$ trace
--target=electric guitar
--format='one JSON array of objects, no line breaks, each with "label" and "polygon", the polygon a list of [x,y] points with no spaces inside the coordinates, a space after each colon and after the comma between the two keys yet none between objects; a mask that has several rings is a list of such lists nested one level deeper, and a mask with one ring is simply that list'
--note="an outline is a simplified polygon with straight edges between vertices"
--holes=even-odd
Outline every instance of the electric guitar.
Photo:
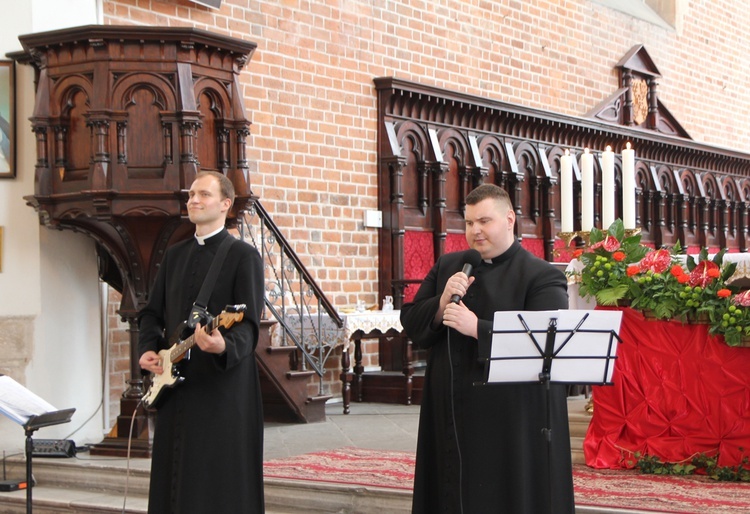
[{"label": "electric guitar", "polygon": [[[169,348],[158,352],[163,370],[161,374],[152,375],[151,385],[142,400],[146,408],[155,408],[164,395],[164,388],[171,388],[184,381],[184,377],[180,376],[177,364],[184,357],[186,352],[195,345],[195,337],[194,333],[185,339],[177,342]],[[234,324],[242,321],[246,307],[245,303],[235,305],[227,305],[224,310],[202,329],[208,333],[213,332],[216,328],[221,327],[228,329]]]}]

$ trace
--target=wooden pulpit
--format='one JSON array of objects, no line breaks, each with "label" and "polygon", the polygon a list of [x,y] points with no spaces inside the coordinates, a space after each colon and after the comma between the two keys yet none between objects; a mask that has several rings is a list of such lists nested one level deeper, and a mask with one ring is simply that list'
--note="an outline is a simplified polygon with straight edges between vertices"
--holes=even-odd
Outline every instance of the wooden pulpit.
[{"label": "wooden pulpit", "polygon": [[[145,304],[159,264],[167,247],[193,233],[186,211],[187,192],[198,170],[222,171],[233,183],[238,195],[230,219],[253,202],[245,147],[250,125],[244,112],[239,73],[255,51],[256,44],[188,27],[99,26],[95,25],[20,36],[26,58],[36,69],[36,101],[31,124],[36,140],[35,191],[24,199],[37,210],[41,223],[51,228],[82,232],[96,240],[100,277],[123,295],[118,314],[129,323],[131,374],[128,390],[123,394],[119,419],[109,436],[92,448],[92,454],[121,455],[126,451],[131,420],[144,390],[138,362],[137,347],[138,336],[137,313]],[[147,416],[142,410],[136,414],[131,455],[150,456]]]}]

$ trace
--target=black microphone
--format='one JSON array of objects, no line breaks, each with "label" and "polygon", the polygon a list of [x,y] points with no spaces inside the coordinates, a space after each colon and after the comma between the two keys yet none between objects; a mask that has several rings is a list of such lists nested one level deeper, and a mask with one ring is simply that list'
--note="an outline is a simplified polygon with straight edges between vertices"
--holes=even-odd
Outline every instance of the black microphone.
[{"label": "black microphone", "polygon": [[[462,271],[465,274],[469,277],[471,276],[474,267],[478,266],[481,262],[482,258],[480,253],[474,249],[469,249],[466,253],[464,257],[464,265]],[[457,294],[451,295],[450,302],[452,303],[457,304],[461,301],[461,296]]]}]

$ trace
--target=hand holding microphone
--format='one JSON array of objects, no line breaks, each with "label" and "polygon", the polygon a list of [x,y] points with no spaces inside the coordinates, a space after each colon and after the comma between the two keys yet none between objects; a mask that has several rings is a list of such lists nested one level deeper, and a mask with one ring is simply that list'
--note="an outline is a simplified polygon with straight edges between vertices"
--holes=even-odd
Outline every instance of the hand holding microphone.
[{"label": "hand holding microphone", "polygon": [[[436,321],[463,334],[476,338],[477,336],[477,316],[461,303],[462,294],[455,293],[450,296],[448,303],[437,313]],[[480,264],[481,260],[481,256],[477,250],[470,250],[465,255],[462,273],[470,278],[466,288],[472,283],[471,274],[474,268]],[[457,272],[449,281],[443,294],[445,299],[448,291],[457,289],[457,282],[463,283],[466,280]],[[450,286],[452,280],[454,285]]]},{"label": "hand holding microphone", "polygon": [[[480,264],[482,259],[480,254],[476,249],[472,249],[467,251],[464,260],[464,265],[462,271],[467,277],[471,277],[474,268]],[[450,298],[450,302],[456,304],[460,302],[462,295],[457,294],[453,294]]]}]

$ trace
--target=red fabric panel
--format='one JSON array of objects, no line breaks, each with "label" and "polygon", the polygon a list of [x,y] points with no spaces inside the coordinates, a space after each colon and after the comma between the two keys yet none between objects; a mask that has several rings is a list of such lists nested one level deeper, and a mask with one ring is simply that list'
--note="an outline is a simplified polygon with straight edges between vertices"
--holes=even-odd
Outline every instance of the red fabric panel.
[{"label": "red fabric panel", "polygon": [[448,233],[446,237],[445,248],[445,253],[452,253],[458,251],[468,250],[469,248],[466,238],[465,234],[452,233]]},{"label": "red fabric panel", "polygon": [[544,259],[544,243],[542,239],[536,238],[522,238],[521,244],[525,249],[534,255],[540,258]]},{"label": "red fabric panel", "polygon": [[[433,235],[431,232],[426,232],[406,231],[404,237],[404,279],[413,279],[422,280],[428,273],[434,264]],[[408,302],[413,299],[419,287],[418,284],[407,285],[404,291],[405,296],[404,301]]]},{"label": "red fabric panel", "polygon": [[750,348],[733,348],[726,345],[723,339],[709,336],[707,325],[684,325],[678,322],[646,321],[640,312],[625,308],[620,334],[623,342],[619,347],[613,379],[614,385],[593,387],[594,413],[584,443],[584,452],[587,465],[596,468],[632,468],[635,462],[634,452],[656,456],[665,462],[680,462],[700,453],[714,455],[719,451],[719,466],[736,466],[741,463],[744,447],[746,456],[750,451]]},{"label": "red fabric panel", "polygon": [[571,246],[566,246],[566,242],[560,239],[555,239],[554,243],[553,262],[570,262],[573,258],[573,252],[577,249],[575,241],[571,242]]}]

